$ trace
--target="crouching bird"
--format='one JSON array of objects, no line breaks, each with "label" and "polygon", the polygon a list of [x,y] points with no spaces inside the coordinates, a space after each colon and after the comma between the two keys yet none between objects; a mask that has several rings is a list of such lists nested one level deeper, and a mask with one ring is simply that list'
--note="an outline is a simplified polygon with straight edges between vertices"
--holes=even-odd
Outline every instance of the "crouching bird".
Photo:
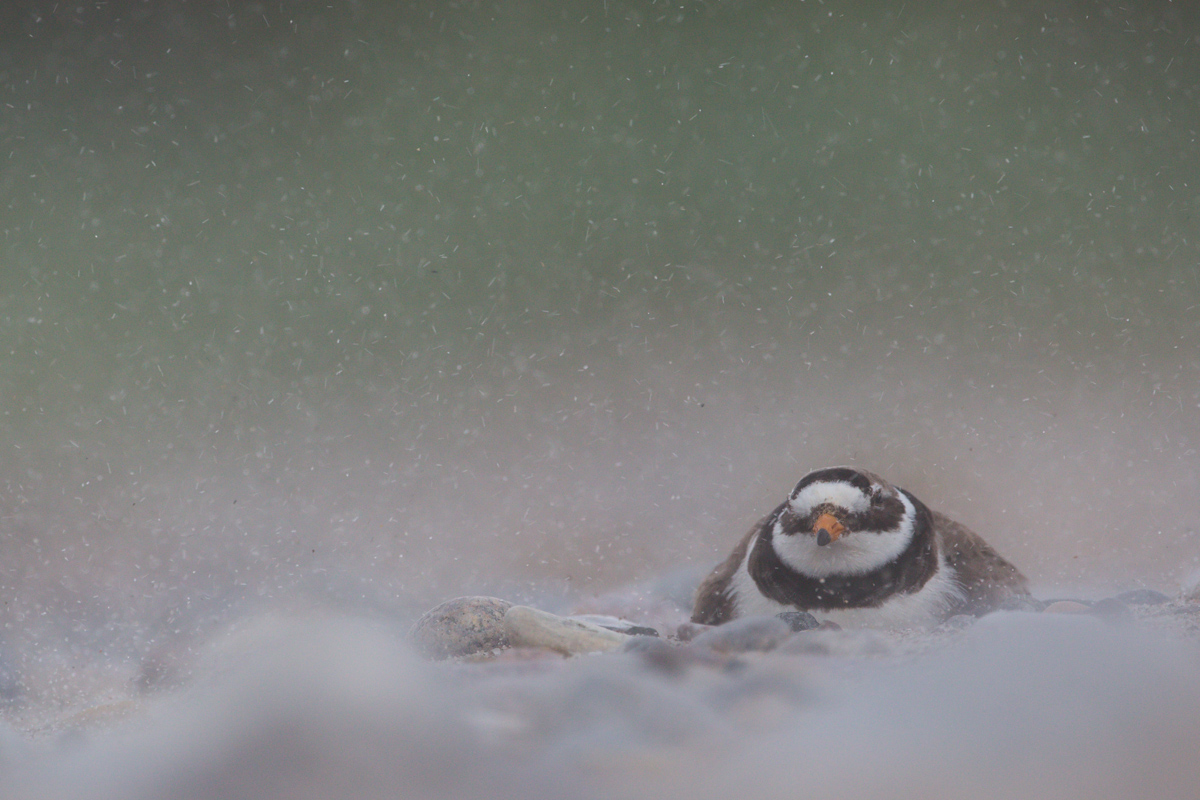
[{"label": "crouching bird", "polygon": [[727,559],[716,567],[698,588],[691,621],[715,626],[741,616],[803,610],[846,627],[909,627],[934,625],[955,614],[981,615],[1006,605],[1019,607],[1030,600],[1025,577],[972,530],[929,508],[910,493],[867,471],[846,467],[814,470],[799,481],[786,500],[745,535]]}]

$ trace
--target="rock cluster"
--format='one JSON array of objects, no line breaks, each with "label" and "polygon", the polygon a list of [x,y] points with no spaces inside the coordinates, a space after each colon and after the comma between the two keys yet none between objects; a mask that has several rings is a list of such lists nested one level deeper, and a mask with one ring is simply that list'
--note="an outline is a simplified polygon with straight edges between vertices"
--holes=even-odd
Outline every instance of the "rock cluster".
[{"label": "rock cluster", "polygon": [[[639,654],[649,665],[675,671],[691,663],[722,663],[741,654],[774,651],[795,655],[882,655],[891,651],[888,638],[877,631],[842,631],[831,623],[820,623],[810,612],[789,611],[773,616],[748,616],[716,627],[688,622],[680,623],[667,636],[654,627],[606,615],[561,616],[493,597],[458,597],[439,605],[420,618],[409,635],[415,646],[430,659],[495,659],[503,653],[507,660],[613,652]],[[1054,599],[1014,611],[1088,615],[1115,622],[1156,614],[1177,613],[1169,596],[1142,588],[1100,600]],[[974,625],[975,617],[959,616],[949,620],[937,629],[942,634],[952,634]]]},{"label": "rock cluster", "polygon": [[[662,638],[657,629],[614,618],[587,615],[576,617],[558,615],[490,597],[460,597],[441,604],[420,618],[409,635],[420,651],[436,661],[452,658],[496,658],[502,650],[569,656],[618,651],[642,656],[649,665],[671,671],[692,663],[720,663],[739,654],[771,651],[808,631],[821,632],[837,626],[822,626],[808,612],[786,612],[777,616],[749,616],[718,627],[686,623],[679,625],[675,636]],[[830,652],[829,644],[813,642],[811,648],[793,644],[792,653]]]}]

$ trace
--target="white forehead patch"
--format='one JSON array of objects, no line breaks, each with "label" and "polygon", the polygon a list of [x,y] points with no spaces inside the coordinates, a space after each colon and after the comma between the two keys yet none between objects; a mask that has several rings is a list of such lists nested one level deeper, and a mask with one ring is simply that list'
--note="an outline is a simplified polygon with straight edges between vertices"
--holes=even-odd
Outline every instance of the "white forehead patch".
[{"label": "white forehead patch", "polygon": [[789,506],[792,512],[798,515],[803,515],[820,505],[831,504],[853,513],[868,511],[870,504],[869,498],[858,488],[847,482],[841,481],[818,481],[807,486],[797,495],[789,500]]}]

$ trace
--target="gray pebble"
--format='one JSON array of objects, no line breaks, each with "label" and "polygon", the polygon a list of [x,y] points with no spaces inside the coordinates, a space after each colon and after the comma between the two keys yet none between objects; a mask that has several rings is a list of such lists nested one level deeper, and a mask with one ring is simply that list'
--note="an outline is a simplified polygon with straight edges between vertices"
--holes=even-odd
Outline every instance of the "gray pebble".
[{"label": "gray pebble", "polygon": [[752,616],[737,619],[698,634],[692,640],[693,645],[707,647],[720,653],[737,653],[753,651],[768,651],[774,649],[792,634],[792,629],[788,623],[776,616]]},{"label": "gray pebble", "polygon": [[514,646],[547,647],[567,655],[617,650],[629,640],[630,636],[579,620],[559,616],[526,606],[511,606],[504,615],[504,626],[510,643]]},{"label": "gray pebble", "polygon": [[509,643],[505,632],[504,615],[513,604],[501,599],[483,596],[458,597],[442,603],[422,616],[410,630],[410,639],[419,651],[428,657],[437,660],[466,656],[507,647]]},{"label": "gray pebble", "polygon": [[794,632],[799,632],[819,628],[821,624],[810,612],[796,610],[783,612],[776,614],[777,618],[782,620],[789,625],[790,629]]},{"label": "gray pebble", "polygon": [[1169,602],[1171,599],[1167,594],[1150,589],[1138,589],[1119,593],[1114,599],[1128,605],[1160,605]]},{"label": "gray pebble", "polygon": [[656,628],[642,625],[631,624],[623,628],[610,628],[619,632],[623,632],[632,636],[657,637],[661,636]]}]

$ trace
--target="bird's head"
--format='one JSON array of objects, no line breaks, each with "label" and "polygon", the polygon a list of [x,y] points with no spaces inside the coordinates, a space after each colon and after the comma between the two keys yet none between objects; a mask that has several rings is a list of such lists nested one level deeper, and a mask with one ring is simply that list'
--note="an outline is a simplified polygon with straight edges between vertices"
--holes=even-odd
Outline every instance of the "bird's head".
[{"label": "bird's head", "polygon": [[834,467],[811,472],[799,481],[779,511],[772,530],[772,544],[784,561],[800,571],[813,575],[862,572],[878,567],[898,555],[910,542],[914,533],[917,511],[910,497],[877,475],[849,467]]}]

